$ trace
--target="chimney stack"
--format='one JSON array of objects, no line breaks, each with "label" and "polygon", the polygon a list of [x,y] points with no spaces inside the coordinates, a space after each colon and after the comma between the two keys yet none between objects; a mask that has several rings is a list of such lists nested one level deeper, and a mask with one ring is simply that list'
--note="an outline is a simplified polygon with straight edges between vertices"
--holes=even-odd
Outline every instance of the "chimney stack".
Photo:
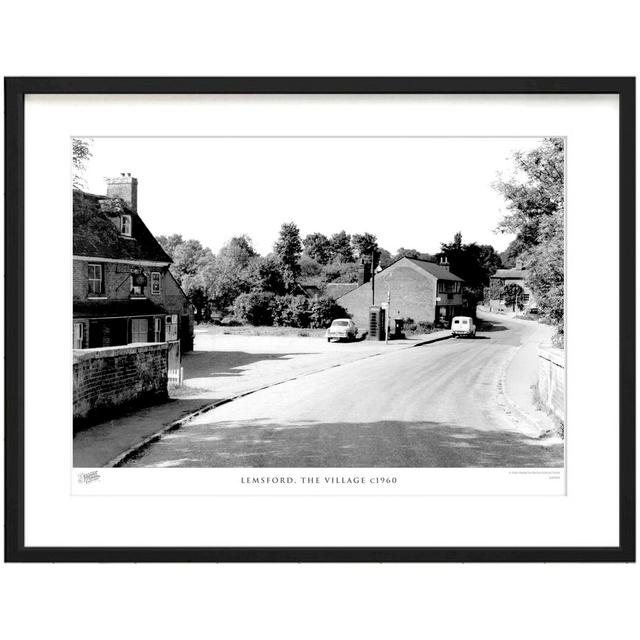
[{"label": "chimney stack", "polygon": [[138,182],[136,178],[131,176],[131,173],[121,173],[120,176],[106,179],[107,187],[106,195],[110,198],[119,198],[123,200],[132,211],[137,212],[137,194]]},{"label": "chimney stack", "polygon": [[440,266],[446,270],[447,271],[451,270],[450,269],[450,264],[446,256],[440,258]]},{"label": "chimney stack", "polygon": [[515,268],[519,270],[521,270],[524,268],[522,259],[518,258],[515,262]]},{"label": "chimney stack", "polygon": [[371,277],[371,272],[370,263],[365,261],[362,258],[358,266],[358,281],[357,279],[358,287],[370,281]]}]

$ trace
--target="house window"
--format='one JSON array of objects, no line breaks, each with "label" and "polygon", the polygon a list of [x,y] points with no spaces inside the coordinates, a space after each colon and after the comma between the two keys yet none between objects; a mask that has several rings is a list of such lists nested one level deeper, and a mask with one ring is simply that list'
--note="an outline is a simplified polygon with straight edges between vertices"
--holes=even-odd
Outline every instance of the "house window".
[{"label": "house window", "polygon": [[154,321],[154,341],[157,342],[161,342],[162,330],[162,325],[161,318],[155,318]]},{"label": "house window", "polygon": [[102,265],[98,264],[88,264],[88,291],[89,295],[103,295],[103,272]]},{"label": "house window", "polygon": [[145,318],[133,318],[131,321],[131,343],[144,342],[148,342],[148,320]]},{"label": "house window", "polygon": [[438,281],[438,293],[444,293],[451,294],[460,292],[460,282],[454,281],[455,282],[447,281]]},{"label": "house window", "polygon": [[151,272],[151,293],[154,295],[160,295],[161,291],[161,276],[160,272]]},{"label": "house window", "polygon": [[84,323],[74,323],[74,330],[73,349],[82,349],[84,344]]},{"label": "house window", "polygon": [[131,236],[131,216],[126,214],[121,216],[121,234],[125,236]]},{"label": "house window", "polygon": [[530,299],[530,295],[527,293],[523,293],[522,296],[522,303],[524,304],[528,304]]}]

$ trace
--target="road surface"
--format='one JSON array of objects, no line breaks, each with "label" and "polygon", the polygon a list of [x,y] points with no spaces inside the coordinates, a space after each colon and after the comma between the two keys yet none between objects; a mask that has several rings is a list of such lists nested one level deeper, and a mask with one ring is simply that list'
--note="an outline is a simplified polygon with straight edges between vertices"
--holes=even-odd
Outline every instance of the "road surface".
[{"label": "road surface", "polygon": [[125,466],[140,467],[559,467],[563,466],[563,446],[523,435],[509,417],[500,388],[501,377],[516,348],[536,327],[504,320],[484,324],[476,339],[456,339],[366,358],[265,389],[213,409],[177,431],[171,432],[141,452]]}]

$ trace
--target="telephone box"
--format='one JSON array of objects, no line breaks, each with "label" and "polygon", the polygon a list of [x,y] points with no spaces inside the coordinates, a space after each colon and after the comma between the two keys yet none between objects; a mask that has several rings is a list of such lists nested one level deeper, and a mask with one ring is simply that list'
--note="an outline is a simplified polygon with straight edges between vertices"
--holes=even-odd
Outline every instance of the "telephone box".
[{"label": "telephone box", "polygon": [[386,322],[386,318],[385,309],[377,306],[369,306],[369,316],[368,339],[371,340],[385,340]]},{"label": "telephone box", "polygon": [[404,319],[399,318],[395,318],[394,323],[394,330],[393,335],[394,339],[402,339],[403,337],[404,323]]}]

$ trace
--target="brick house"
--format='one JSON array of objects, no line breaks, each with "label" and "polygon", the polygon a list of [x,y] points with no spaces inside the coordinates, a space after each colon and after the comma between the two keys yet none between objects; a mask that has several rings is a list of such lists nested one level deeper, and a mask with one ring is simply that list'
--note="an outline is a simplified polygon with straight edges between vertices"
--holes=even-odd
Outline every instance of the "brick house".
[{"label": "brick house", "polygon": [[[518,302],[522,304],[522,310],[525,311],[537,308],[537,302],[531,289],[526,283],[527,270],[523,266],[522,260],[516,260],[516,266],[512,269],[498,269],[495,274],[491,276],[490,280],[493,289],[496,285],[502,288],[510,284],[517,284],[523,289],[522,299]],[[490,310],[507,311],[515,311],[515,309],[507,309],[505,302],[504,296],[501,295],[499,299],[493,299],[489,301]]]},{"label": "brick house", "polygon": [[374,284],[375,301],[372,301],[372,286],[367,265],[361,264],[359,271],[359,282],[355,287],[336,298],[337,302],[349,312],[359,328],[368,327],[369,306],[373,304],[380,305],[387,302],[387,295],[390,300],[389,319],[400,318],[411,318],[417,322],[449,321],[455,315],[468,314],[462,294],[463,279],[450,272],[448,263],[438,264],[414,258],[402,257],[376,274]]},{"label": "brick house", "polygon": [[168,269],[172,261],[156,240],[137,213],[137,180],[129,174],[121,174],[119,178],[108,179],[106,197],[74,190],[73,195],[73,349],[80,349],[116,346],[129,344],[180,340],[182,352],[193,349],[193,312],[186,296]]}]

